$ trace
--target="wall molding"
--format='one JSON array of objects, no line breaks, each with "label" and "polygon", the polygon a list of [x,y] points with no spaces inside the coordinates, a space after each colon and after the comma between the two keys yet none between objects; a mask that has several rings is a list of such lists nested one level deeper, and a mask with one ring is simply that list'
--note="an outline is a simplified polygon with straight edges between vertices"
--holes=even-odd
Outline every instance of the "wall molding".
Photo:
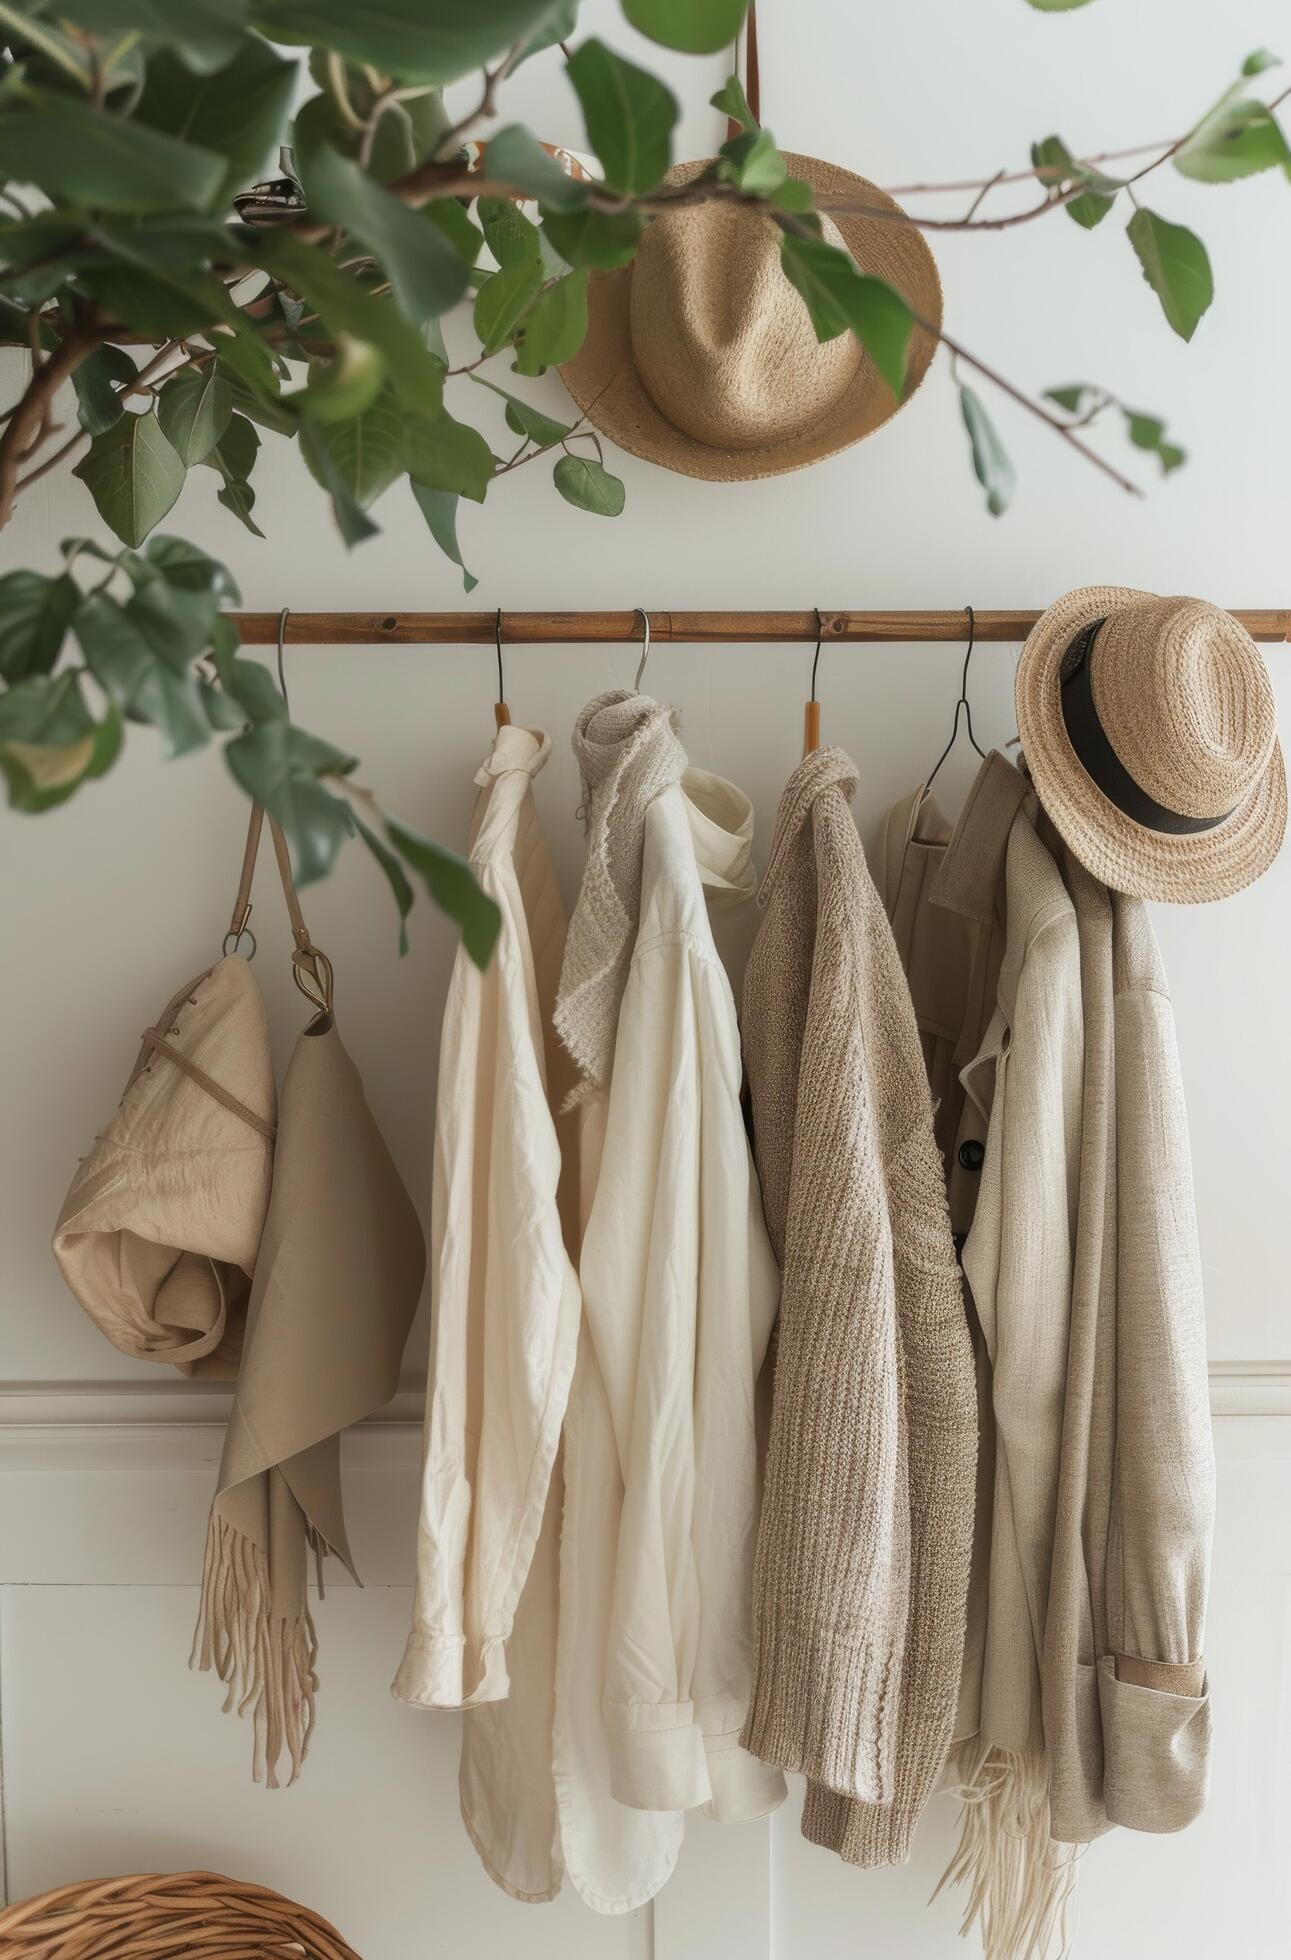
[{"label": "wall molding", "polygon": [[[95,1467],[140,1468],[162,1463],[197,1466],[218,1461],[232,1396],[227,1385],[177,1381],[70,1381],[0,1383],[0,1473],[35,1469]],[[1217,1359],[1210,1364],[1210,1397],[1213,1418],[1291,1418],[1291,1359]],[[358,1467],[392,1470],[419,1460],[425,1381],[408,1375],[387,1407],[346,1434],[346,1456]]]}]

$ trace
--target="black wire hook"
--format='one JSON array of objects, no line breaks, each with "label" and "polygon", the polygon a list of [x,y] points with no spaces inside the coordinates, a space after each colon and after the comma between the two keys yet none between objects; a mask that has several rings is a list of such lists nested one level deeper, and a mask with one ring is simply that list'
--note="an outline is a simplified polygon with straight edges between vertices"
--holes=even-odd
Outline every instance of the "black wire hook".
[{"label": "black wire hook", "polygon": [[503,654],[501,638],[502,610],[498,608],[496,613],[495,624],[495,638],[498,686],[498,705],[505,704],[505,692],[503,668]]},{"label": "black wire hook", "polygon": [[279,689],[290,717],[290,707],[284,669],[284,648],[287,625],[290,615],[290,608],[284,605],[279,612],[277,635],[277,673]]},{"label": "black wire hook", "polygon": [[972,606],[965,606],[968,625],[968,641],[965,653],[958,697],[956,701],[951,736],[924,785],[925,795],[931,787],[932,783],[954,746],[959,732],[961,710],[963,711],[966,730],[970,743],[978,755],[984,759],[984,752],[977,741],[973,729],[971,707],[967,694],[968,673],[975,643],[975,616]]},{"label": "black wire hook", "polygon": [[813,608],[815,614],[817,633],[811,671],[810,701],[816,702],[817,672],[820,656],[823,637],[823,623],[820,608]]}]

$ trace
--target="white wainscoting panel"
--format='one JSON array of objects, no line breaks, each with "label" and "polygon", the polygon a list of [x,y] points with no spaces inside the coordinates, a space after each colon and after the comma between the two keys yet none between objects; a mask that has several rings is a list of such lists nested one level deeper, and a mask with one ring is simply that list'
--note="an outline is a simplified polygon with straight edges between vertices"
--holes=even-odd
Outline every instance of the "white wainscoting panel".
[{"label": "white wainscoting panel", "polygon": [[[16,1899],[76,1877],[136,1869],[208,1866],[262,1881],[309,1902],[334,1920],[366,1960],[494,1960],[889,1960],[963,1960],[957,1896],[927,1902],[955,1839],[956,1806],[949,1796],[933,1801],[910,1864],[901,1871],[857,1873],[799,1837],[799,1788],[774,1821],[724,1828],[694,1817],[677,1873],[651,1908],[622,1919],[598,1919],[568,1891],[551,1907],[520,1907],[486,1879],[457,1816],[457,1718],[419,1715],[393,1703],[387,1689],[407,1628],[419,1444],[417,1387],[412,1382],[389,1412],[345,1439],[347,1503],[365,1587],[358,1591],[338,1572],[319,1611],[322,1686],[317,1734],[300,1784],[272,1794],[250,1784],[248,1727],[219,1713],[219,1684],[186,1670],[206,1516],[221,1440],[224,1398],[176,1385],[65,1385],[0,1393],[0,1763],[9,1896]],[[1213,1371],[1220,1502],[1208,1647],[1216,1709],[1215,1787],[1205,1816],[1181,1837],[1155,1839],[1115,1832],[1084,1856],[1076,1959],[1287,1960],[1291,1932],[1291,1367],[1255,1361]]]}]

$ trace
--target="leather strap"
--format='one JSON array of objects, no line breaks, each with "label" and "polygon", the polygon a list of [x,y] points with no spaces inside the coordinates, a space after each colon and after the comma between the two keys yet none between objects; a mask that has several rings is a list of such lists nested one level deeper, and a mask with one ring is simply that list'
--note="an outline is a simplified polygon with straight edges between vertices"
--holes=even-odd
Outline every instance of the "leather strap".
[{"label": "leather strap", "polygon": [[[761,124],[760,81],[755,4],[750,3],[742,32],[736,43],[735,63],[737,74],[743,83],[746,97],[754,122]],[[731,140],[741,134],[741,125],[733,118],[728,118],[727,139]]]},{"label": "leather strap", "polygon": [[[280,825],[270,817],[270,832],[295,945],[292,958],[296,986],[323,1012],[330,1012],[332,997],[332,967],[326,955],[312,943],[293,880],[288,846]],[[260,803],[253,803],[228,936],[236,940],[245,931],[252,909],[251,893],[265,813]]]},{"label": "leather strap", "polygon": [[1175,811],[1155,801],[1132,776],[1120,760],[1100,720],[1093,694],[1090,655],[1104,616],[1088,623],[1072,640],[1063,657],[1059,674],[1061,711],[1070,743],[1083,768],[1102,793],[1121,811],[1141,826],[1163,835],[1190,835],[1208,832],[1223,823],[1233,814],[1232,809],[1214,818],[1196,818]]},{"label": "leather strap", "polygon": [[142,1041],[162,1054],[214,1099],[267,1140],[273,1141],[276,1134],[275,1127],[249,1108],[211,1077],[190,1057],[171,1043],[156,1027],[143,1030]]}]

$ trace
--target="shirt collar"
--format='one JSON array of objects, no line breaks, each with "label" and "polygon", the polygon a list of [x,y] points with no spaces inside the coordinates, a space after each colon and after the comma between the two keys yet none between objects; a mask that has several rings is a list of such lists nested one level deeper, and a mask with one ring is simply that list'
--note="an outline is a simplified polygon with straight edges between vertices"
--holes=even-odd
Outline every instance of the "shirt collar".
[{"label": "shirt collar", "polygon": [[545,764],[551,751],[551,738],[543,731],[535,727],[505,724],[497,729],[492,750],[475,775],[475,783],[483,789],[495,778],[515,772],[536,776]]},{"label": "shirt collar", "polygon": [[690,766],[684,773],[681,784],[697,864],[710,908],[721,909],[743,902],[751,896],[757,882],[752,860],[753,807],[749,797],[734,784],[708,771]]},{"label": "shirt collar", "polygon": [[983,924],[992,922],[1003,875],[1008,838],[1015,815],[1033,793],[1028,779],[1000,751],[992,751],[982,763],[929,894],[932,902]]}]

